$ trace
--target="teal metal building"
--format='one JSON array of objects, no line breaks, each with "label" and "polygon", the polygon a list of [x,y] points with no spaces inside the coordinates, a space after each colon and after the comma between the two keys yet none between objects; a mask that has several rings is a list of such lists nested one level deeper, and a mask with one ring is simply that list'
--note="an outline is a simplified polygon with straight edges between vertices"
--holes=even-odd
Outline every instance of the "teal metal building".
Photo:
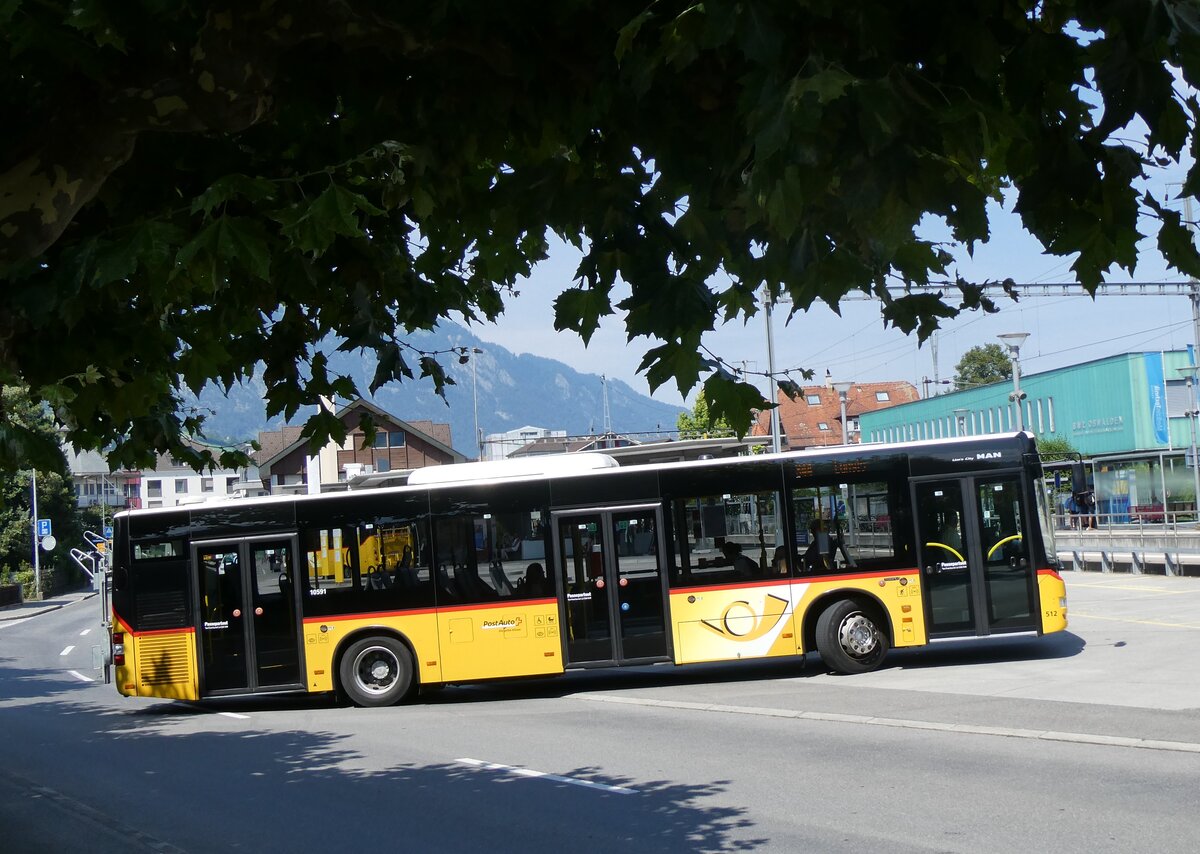
[{"label": "teal metal building", "polygon": [[[1185,464],[1185,451],[1193,446],[1193,405],[1184,369],[1194,365],[1191,351],[1129,353],[1021,377],[1020,386],[1026,397],[1021,403],[1024,429],[1039,437],[1065,438],[1093,467],[1097,511],[1116,523],[1158,512],[1184,512],[1195,508],[1196,482],[1194,471]],[[885,442],[1015,431],[1019,428],[1016,405],[1010,398],[1015,386],[1009,380],[861,414],[859,422],[863,442]]]}]

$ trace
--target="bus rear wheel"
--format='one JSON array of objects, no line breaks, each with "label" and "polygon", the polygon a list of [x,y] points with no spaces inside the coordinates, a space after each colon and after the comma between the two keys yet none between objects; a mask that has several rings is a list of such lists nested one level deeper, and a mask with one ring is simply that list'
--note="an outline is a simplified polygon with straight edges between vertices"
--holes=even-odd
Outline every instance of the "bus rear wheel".
[{"label": "bus rear wheel", "polygon": [[341,687],[350,700],[356,705],[364,707],[379,707],[392,705],[407,697],[413,685],[413,669],[411,656],[403,644],[393,638],[378,636],[372,636],[356,641],[347,649],[340,662],[339,673]]},{"label": "bus rear wheel", "polygon": [[816,626],[816,644],[822,659],[830,669],[843,674],[856,674],[874,670],[881,664],[889,649],[889,644],[886,632],[880,628],[873,613],[854,600],[844,599],[833,603],[821,613]]}]

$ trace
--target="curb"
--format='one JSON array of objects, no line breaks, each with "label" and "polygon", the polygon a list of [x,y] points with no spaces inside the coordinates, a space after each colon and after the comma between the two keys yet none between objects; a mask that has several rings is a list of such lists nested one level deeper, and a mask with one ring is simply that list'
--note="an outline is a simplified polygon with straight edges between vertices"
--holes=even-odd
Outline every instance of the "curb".
[{"label": "curb", "polygon": [[0,624],[7,622],[27,619],[45,614],[94,597],[98,595],[98,591],[88,591],[85,593],[68,601],[57,601],[38,606],[22,608],[22,606],[29,606],[33,604],[27,602],[5,607],[4,609],[0,609]]}]

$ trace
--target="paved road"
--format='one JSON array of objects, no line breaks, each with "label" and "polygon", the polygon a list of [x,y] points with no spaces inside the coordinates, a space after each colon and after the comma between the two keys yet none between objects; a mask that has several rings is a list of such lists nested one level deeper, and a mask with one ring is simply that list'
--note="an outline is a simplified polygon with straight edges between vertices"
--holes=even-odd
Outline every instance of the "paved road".
[{"label": "paved road", "polygon": [[4,851],[306,851],[310,850],[845,851],[1188,851],[1200,848],[1200,681],[1181,663],[1200,634],[1200,580],[1088,575],[1068,577],[1073,632],[1058,637],[951,645],[895,655],[888,669],[867,676],[837,677],[791,662],[572,674],[565,679],[449,688],[405,709],[343,709],[317,697],[200,706],[118,698],[111,687],[92,682],[87,630],[97,623],[93,600],[0,628],[0,819]]}]

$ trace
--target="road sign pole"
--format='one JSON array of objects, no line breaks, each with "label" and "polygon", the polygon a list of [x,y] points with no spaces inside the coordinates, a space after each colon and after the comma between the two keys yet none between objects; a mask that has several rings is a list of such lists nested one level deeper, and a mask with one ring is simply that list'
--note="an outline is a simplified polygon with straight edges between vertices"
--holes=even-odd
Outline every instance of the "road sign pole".
[{"label": "road sign pole", "polygon": [[36,468],[31,473],[31,519],[33,538],[34,599],[38,600],[42,599],[40,580],[40,539],[38,529],[37,495],[36,484]]}]

